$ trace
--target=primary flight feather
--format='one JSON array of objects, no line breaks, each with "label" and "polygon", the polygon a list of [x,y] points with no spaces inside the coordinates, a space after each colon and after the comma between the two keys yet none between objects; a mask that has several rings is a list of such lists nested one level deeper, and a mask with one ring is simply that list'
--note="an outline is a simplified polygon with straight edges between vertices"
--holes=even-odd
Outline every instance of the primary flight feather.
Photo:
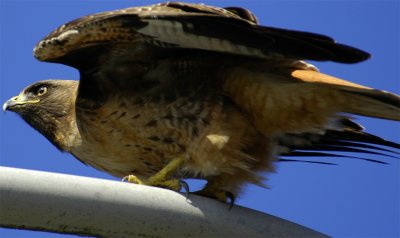
[{"label": "primary flight feather", "polygon": [[169,2],[143,7],[136,7],[85,16],[61,26],[39,42],[34,51],[35,57],[42,61],[59,63],[78,68],[81,81],[59,80],[39,81],[27,87],[17,96],[5,102],[2,109],[16,112],[28,123],[62,151],[68,152],[84,163],[118,177],[125,177],[131,182],[179,190],[183,178],[200,178],[208,181],[207,185],[198,193],[224,201],[236,197],[246,183],[262,185],[262,173],[274,171],[274,163],[281,156],[341,156],[337,151],[372,153],[382,156],[399,153],[400,145],[363,132],[363,127],[351,120],[350,114],[400,121],[400,96],[356,84],[318,72],[317,68],[302,60],[331,61],[342,63],[357,63],[369,58],[369,54],[356,48],[337,43],[329,37],[317,34],[262,26],[258,25],[257,18],[248,10],[236,7],[223,8],[178,2]]}]

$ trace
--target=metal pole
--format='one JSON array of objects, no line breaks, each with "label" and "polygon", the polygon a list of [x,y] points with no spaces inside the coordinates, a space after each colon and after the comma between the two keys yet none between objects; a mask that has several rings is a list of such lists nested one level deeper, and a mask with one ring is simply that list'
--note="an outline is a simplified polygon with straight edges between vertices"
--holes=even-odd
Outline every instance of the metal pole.
[{"label": "metal pole", "polygon": [[182,194],[164,189],[91,178],[4,167],[0,167],[0,227],[36,230],[92,236],[107,237],[328,237],[322,234],[299,225],[273,216],[238,206],[229,209],[229,205],[198,196],[192,195],[188,199]]}]

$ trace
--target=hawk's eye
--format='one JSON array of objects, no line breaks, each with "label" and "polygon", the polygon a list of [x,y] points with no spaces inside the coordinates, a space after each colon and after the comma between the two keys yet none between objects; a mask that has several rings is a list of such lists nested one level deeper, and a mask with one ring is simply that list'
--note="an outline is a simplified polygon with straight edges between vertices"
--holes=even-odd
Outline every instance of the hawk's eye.
[{"label": "hawk's eye", "polygon": [[45,94],[46,92],[47,94],[48,88],[46,86],[42,86],[40,87],[36,90],[36,94],[37,96],[41,96]]}]

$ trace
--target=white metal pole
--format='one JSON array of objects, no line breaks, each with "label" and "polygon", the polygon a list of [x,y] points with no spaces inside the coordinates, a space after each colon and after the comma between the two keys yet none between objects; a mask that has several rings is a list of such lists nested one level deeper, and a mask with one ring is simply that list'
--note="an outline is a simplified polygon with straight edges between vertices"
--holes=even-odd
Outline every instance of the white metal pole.
[{"label": "white metal pole", "polygon": [[53,232],[104,237],[328,237],[322,234],[294,223],[273,216],[235,205],[231,210],[228,205],[214,200],[192,195],[188,199],[183,195],[169,190],[134,184],[68,175],[4,167],[0,167],[0,226],[11,228],[49,231]]}]

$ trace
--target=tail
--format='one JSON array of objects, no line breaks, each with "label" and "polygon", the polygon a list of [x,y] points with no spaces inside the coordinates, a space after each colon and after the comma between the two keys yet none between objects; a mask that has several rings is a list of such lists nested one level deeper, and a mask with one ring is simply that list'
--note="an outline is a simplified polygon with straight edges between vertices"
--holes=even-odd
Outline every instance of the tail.
[{"label": "tail", "polygon": [[[348,119],[338,119],[337,122],[341,124],[341,130],[326,130],[323,134],[317,133],[284,134],[276,138],[279,149],[278,153],[282,156],[285,156],[279,160],[284,162],[289,161],[328,164],[332,164],[334,163],[319,160],[325,157],[348,158],[383,164],[388,164],[379,157],[395,158],[399,159],[400,144],[385,140],[377,136],[362,132],[363,128],[357,124]],[[305,160],[293,159],[293,157],[318,157],[319,161],[311,160]],[[377,159],[372,157],[369,158],[358,156],[360,153],[379,156]],[[340,154],[344,152],[347,154]]]}]

